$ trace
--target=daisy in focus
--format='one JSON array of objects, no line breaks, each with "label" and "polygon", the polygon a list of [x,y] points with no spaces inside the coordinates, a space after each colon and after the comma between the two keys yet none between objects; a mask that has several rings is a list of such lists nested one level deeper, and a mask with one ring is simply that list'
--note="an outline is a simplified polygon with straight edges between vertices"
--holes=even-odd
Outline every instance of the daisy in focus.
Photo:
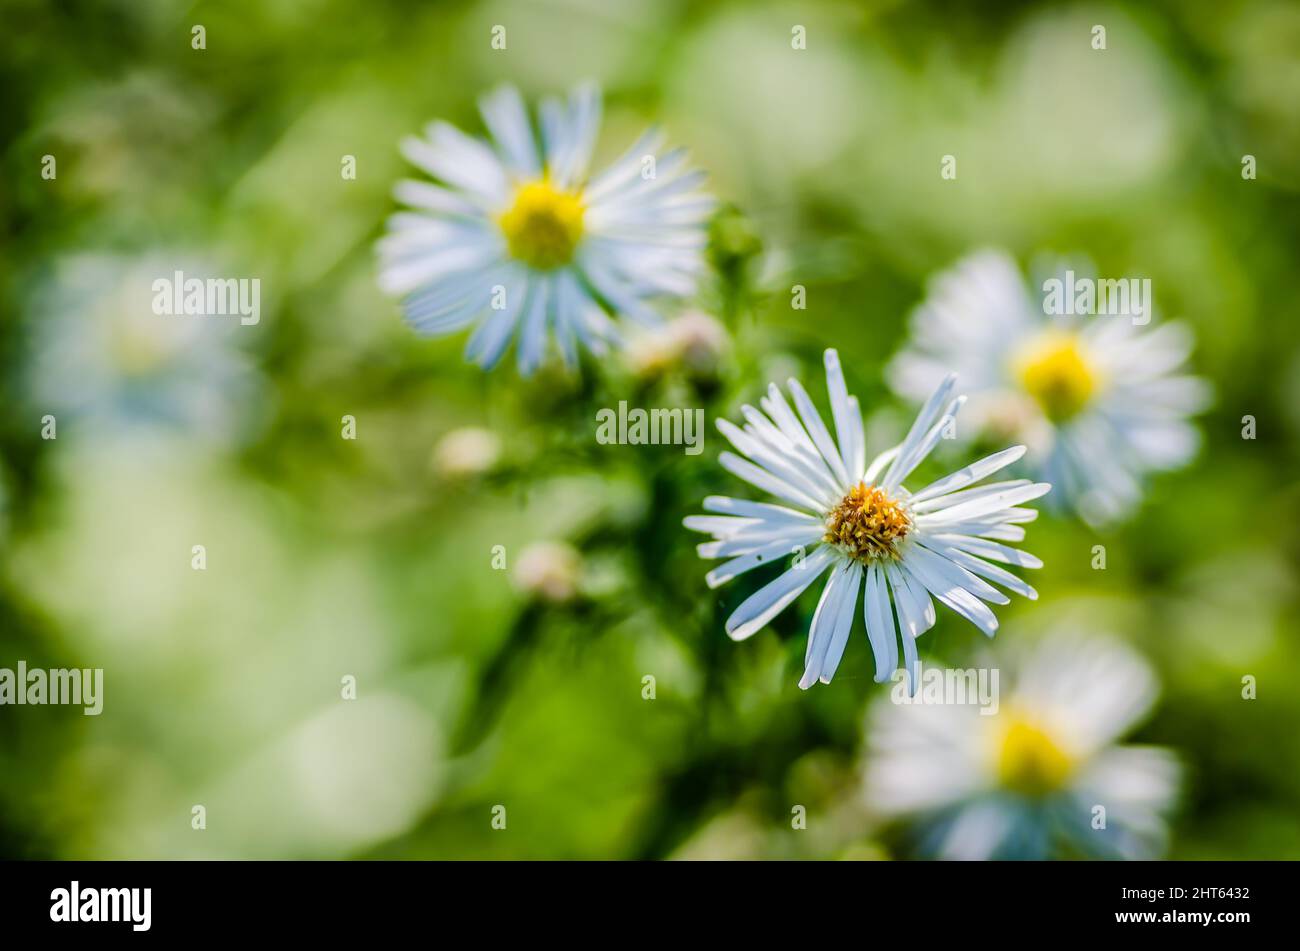
[{"label": "daisy in focus", "polygon": [[952,368],[961,374],[978,425],[989,432],[1026,442],[1034,472],[1057,487],[1059,501],[1070,503],[1087,522],[1100,525],[1126,516],[1141,500],[1143,476],[1150,471],[1174,469],[1189,462],[1199,447],[1199,432],[1187,419],[1209,404],[1207,384],[1180,371],[1192,348],[1191,332],[1176,322],[1148,328],[1123,317],[1049,315],[1008,254],[987,250],[970,255],[931,281],[928,298],[912,315],[912,344],[891,363],[890,378],[897,393],[918,399]]},{"label": "daisy in focus", "polygon": [[1175,799],[1180,769],[1172,753],[1159,747],[1118,746],[1117,741],[1149,710],[1156,696],[1156,679],[1143,659],[1118,640],[1057,633],[1040,642],[1012,672],[1010,693],[1004,685],[997,713],[986,717],[975,704],[903,705],[880,701],[872,718],[865,790],[869,806],[884,817],[911,817],[920,825],[922,852],[944,859],[1041,859],[1056,856],[1139,859],[1155,857],[1162,851],[1166,835],[1164,815]]},{"label": "daisy in focus", "polygon": [[916,689],[918,668],[916,638],[936,624],[935,599],[992,637],[999,623],[988,604],[1008,604],[1009,598],[988,581],[1034,600],[1035,589],[996,562],[1026,568],[1042,567],[1038,558],[1002,543],[1021,541],[1037,512],[1022,505],[1048,492],[1049,484],[1017,480],[976,485],[1023,455],[1024,446],[998,452],[911,492],[902,484],[948,432],[965,397],[952,397],[956,376],[946,377],[924,405],[902,443],[867,463],[863,421],[858,401],[848,393],[836,350],[826,350],[824,359],[835,434],[834,438],[804,389],[794,378],[788,384],[794,409],[773,383],[758,408],[742,406],[743,428],[721,419],[717,427],[741,455],[723,451],[719,461],[728,471],[779,500],[780,505],[711,495],[703,504],[710,514],[686,517],[685,527],[714,536],[696,549],[703,559],[728,559],[705,576],[712,589],[750,570],[795,554],[794,564],[741,603],[724,625],[731,638],[740,641],[759,631],[820,577],[829,574],[811,623],[800,688],[832,680],[854,623],[859,593],[879,683],[898,669],[899,641],[912,690]]},{"label": "daisy in focus", "polygon": [[689,170],[683,149],[659,154],[665,140],[657,130],[648,131],[608,168],[592,176],[589,167],[600,123],[602,98],[594,85],[577,88],[566,102],[547,98],[540,104],[537,135],[518,90],[506,86],[483,98],[479,107],[492,141],[474,139],[441,120],[401,144],[405,157],[440,183],[404,179],[395,186],[395,198],[409,209],[393,214],[379,246],[381,289],[402,298],[406,319],[420,334],[444,336],[473,326],[465,356],[486,369],[493,367],[516,338],[519,372],[529,374],[544,360],[551,336],[568,365],[577,361],[578,343],[597,354],[619,335],[613,316],[648,325],[658,320],[654,300],[691,296],[704,265],[705,225],[715,201],[700,190],[704,173]]}]

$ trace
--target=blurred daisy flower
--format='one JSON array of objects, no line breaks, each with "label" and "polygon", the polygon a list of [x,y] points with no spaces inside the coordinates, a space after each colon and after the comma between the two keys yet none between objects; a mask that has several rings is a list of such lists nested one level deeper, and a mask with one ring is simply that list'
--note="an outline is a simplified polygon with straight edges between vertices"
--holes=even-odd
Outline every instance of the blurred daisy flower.
[{"label": "blurred daisy flower", "polygon": [[473,326],[465,356],[486,369],[495,365],[516,336],[519,372],[530,374],[546,357],[548,335],[553,335],[566,364],[577,362],[577,342],[598,353],[619,334],[612,315],[647,324],[659,320],[653,300],[691,296],[704,265],[705,225],[715,201],[700,190],[704,173],[688,169],[683,149],[660,154],[664,138],[650,129],[610,166],[592,177],[588,172],[602,112],[599,88],[584,84],[567,101],[542,100],[537,135],[518,91],[505,86],[482,99],[481,111],[492,141],[473,139],[443,121],[430,123],[423,138],[410,137],[401,144],[406,158],[442,183],[406,180],[397,184],[394,196],[409,209],[394,214],[379,245],[381,289],[402,297],[407,320],[420,334],[443,335]]},{"label": "blurred daisy flower", "polygon": [[917,682],[918,654],[914,640],[937,622],[932,597],[992,636],[999,622],[986,603],[1006,604],[1010,599],[983,578],[1032,599],[1038,596],[1031,586],[993,561],[1034,569],[1042,565],[1037,558],[1001,543],[1021,541],[1036,512],[1020,505],[1045,494],[1051,486],[1022,480],[975,485],[1022,456],[1024,446],[998,452],[910,493],[902,484],[951,428],[964,397],[951,398],[956,378],[950,375],[928,399],[902,443],[865,464],[864,424],[857,399],[848,395],[837,352],[827,349],[824,359],[836,438],[832,437],[804,388],[793,378],[789,382],[794,410],[773,383],[759,409],[743,406],[744,428],[720,419],[717,427],[745,459],[724,450],[719,461],[728,471],[787,504],[781,505],[716,496],[705,498],[704,509],[713,514],[686,517],[685,527],[714,536],[696,549],[702,558],[728,558],[705,578],[712,589],[747,571],[795,553],[794,564],[741,603],[725,623],[727,634],[739,641],[761,629],[829,569],[829,576],[812,619],[800,688],[830,682],[845,649],[861,590],[866,629],[875,659],[877,682],[886,680],[898,666],[899,638],[913,691]]},{"label": "blurred daisy flower", "polygon": [[624,353],[626,363],[639,378],[657,377],[677,367],[694,374],[706,376],[716,374],[722,359],[730,347],[730,339],[725,327],[717,320],[704,312],[692,310],[681,314],[670,321],[642,329],[628,337]]},{"label": "blurred daisy flower", "polygon": [[1166,834],[1164,816],[1174,800],[1180,771],[1172,753],[1159,747],[1118,746],[1116,741],[1150,709],[1158,690],[1146,661],[1115,639],[1057,633],[1039,642],[1006,677],[995,714],[971,703],[898,704],[878,701],[871,723],[865,790],[870,807],[884,817],[912,817],[918,825],[922,852],[945,859],[1043,859],[1054,855],[1136,859],[1154,857],[1162,851]]},{"label": "blurred daisy flower", "polygon": [[1175,468],[1191,460],[1199,446],[1199,433],[1187,418],[1207,406],[1210,391],[1203,381],[1179,372],[1193,346],[1187,328],[1174,322],[1149,329],[1123,317],[1049,315],[1007,253],[988,250],[974,253],[932,280],[927,300],[912,314],[912,344],[894,360],[889,371],[896,392],[918,399],[952,368],[960,373],[971,398],[971,413],[980,429],[1027,443],[1034,473],[1059,488],[1059,501],[1070,504],[1088,522],[1099,525],[1125,516],[1140,500],[1145,472]]},{"label": "blurred daisy flower", "polygon": [[184,433],[195,438],[223,441],[242,438],[251,424],[249,409],[260,385],[260,376],[236,339],[244,332],[239,323],[191,316],[161,316],[152,311],[153,282],[180,269],[192,273],[213,273],[210,262],[157,253],[137,258],[105,253],[80,254],[57,260],[50,282],[38,289],[32,301],[34,350],[28,387],[31,402],[41,411],[92,421],[82,432],[118,435],[158,430]]}]

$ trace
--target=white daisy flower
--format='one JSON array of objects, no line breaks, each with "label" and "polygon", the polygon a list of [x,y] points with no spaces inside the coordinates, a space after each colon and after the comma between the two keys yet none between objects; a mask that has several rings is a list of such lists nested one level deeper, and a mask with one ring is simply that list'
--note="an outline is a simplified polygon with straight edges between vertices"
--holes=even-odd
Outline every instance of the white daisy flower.
[{"label": "white daisy flower", "polygon": [[1189,462],[1199,447],[1199,432],[1187,419],[1208,404],[1209,390],[1202,380],[1179,373],[1193,346],[1191,334],[1181,323],[1139,328],[1128,318],[1048,315],[1007,253],[985,250],[969,256],[931,281],[928,298],[912,315],[912,344],[891,363],[890,376],[896,392],[917,399],[950,370],[957,370],[971,399],[970,413],[979,428],[1026,442],[1034,472],[1058,488],[1059,501],[1071,504],[1089,523],[1103,523],[1125,516],[1141,499],[1142,476],[1150,471],[1172,469]]},{"label": "white daisy flower", "polygon": [[256,421],[249,411],[262,381],[239,341],[249,329],[232,322],[193,316],[160,316],[152,310],[154,280],[176,273],[221,273],[210,261],[156,251],[136,258],[99,252],[76,254],[55,260],[50,281],[38,287],[32,299],[34,353],[30,362],[29,392],[39,414],[54,413],[62,426],[64,414],[91,421],[77,428],[83,435],[141,435],[154,431],[184,432],[189,437],[222,441],[246,438]]},{"label": "white daisy flower", "polygon": [[1125,644],[1108,638],[1055,634],[1041,641],[1003,681],[997,712],[989,717],[975,704],[899,704],[878,701],[870,730],[865,792],[870,809],[887,818],[911,816],[927,826],[919,842],[922,852],[948,859],[1046,858],[1054,855],[1136,859],[1154,857],[1162,851],[1166,835],[1164,815],[1174,800],[1180,775],[1176,758],[1163,748],[1116,745],[1118,740],[1151,708],[1158,688],[1149,666]]},{"label": "white daisy flower", "polygon": [[705,577],[710,588],[793,553],[794,565],[742,602],[724,625],[729,636],[740,641],[761,629],[828,570],[829,576],[811,623],[801,687],[830,682],[846,646],[861,591],[866,629],[875,659],[877,682],[884,682],[898,666],[898,639],[913,689],[916,685],[918,658],[915,639],[936,624],[933,597],[992,637],[999,621],[985,602],[1005,605],[1010,599],[983,578],[1032,599],[1038,596],[1031,586],[993,561],[1033,569],[1041,566],[1039,559],[1002,543],[1021,541],[1036,512],[1021,505],[1048,492],[1050,485],[1021,480],[975,485],[1022,456],[1024,446],[998,452],[912,492],[902,484],[935,447],[950,426],[965,397],[952,398],[956,375],[946,378],[923,407],[902,443],[866,464],[863,420],[858,401],[848,395],[836,350],[826,350],[824,359],[836,438],[831,435],[804,388],[794,378],[789,381],[794,411],[774,383],[760,402],[763,411],[743,406],[744,428],[720,419],[717,427],[745,458],[723,451],[722,467],[787,504],[781,505],[716,496],[705,498],[704,508],[713,514],[687,517],[685,527],[713,535],[714,540],[697,546],[700,557],[729,559]]},{"label": "white daisy flower", "polygon": [[404,156],[443,184],[404,179],[395,187],[395,198],[410,209],[394,214],[379,247],[382,290],[403,297],[406,319],[420,334],[444,335],[475,325],[465,355],[485,368],[494,367],[516,335],[518,366],[526,375],[545,358],[548,335],[554,335],[566,364],[577,361],[577,341],[598,354],[618,332],[611,314],[648,324],[657,320],[654,298],[691,296],[704,263],[705,225],[715,201],[699,190],[704,173],[688,169],[683,149],[659,154],[665,139],[650,129],[608,168],[592,177],[588,169],[600,122],[601,96],[595,85],[575,89],[567,102],[541,101],[538,138],[517,89],[505,86],[481,100],[481,111],[492,141],[479,141],[440,121],[429,125],[424,136],[402,142]]}]

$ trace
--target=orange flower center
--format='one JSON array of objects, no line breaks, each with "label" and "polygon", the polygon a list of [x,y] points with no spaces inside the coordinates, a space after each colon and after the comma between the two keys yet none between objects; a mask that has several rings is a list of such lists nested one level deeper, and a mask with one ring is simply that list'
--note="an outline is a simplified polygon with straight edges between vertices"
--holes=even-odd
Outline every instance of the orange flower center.
[{"label": "orange flower center", "polygon": [[860,561],[884,558],[898,558],[899,544],[913,528],[913,522],[910,514],[902,503],[891,498],[883,489],[860,482],[845,496],[828,517],[824,540]]}]

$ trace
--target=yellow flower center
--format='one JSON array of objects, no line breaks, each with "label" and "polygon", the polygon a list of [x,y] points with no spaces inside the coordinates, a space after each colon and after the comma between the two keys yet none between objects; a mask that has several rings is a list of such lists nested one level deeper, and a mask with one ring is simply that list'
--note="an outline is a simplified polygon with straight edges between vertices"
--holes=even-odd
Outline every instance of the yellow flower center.
[{"label": "yellow flower center", "polygon": [[1075,760],[1052,735],[1030,720],[1014,716],[1002,735],[997,750],[997,771],[999,780],[1003,787],[1028,796],[1041,797],[1058,791],[1065,786],[1075,769]]},{"label": "yellow flower center", "polygon": [[150,327],[142,320],[133,318],[119,323],[112,328],[109,349],[116,364],[126,375],[134,377],[146,376],[165,364],[178,344],[178,333],[169,328],[167,333],[156,326]]},{"label": "yellow flower center", "polygon": [[906,508],[899,502],[889,497],[883,489],[860,482],[845,496],[828,517],[824,540],[860,561],[898,556],[898,545],[913,527],[912,519]]},{"label": "yellow flower center", "polygon": [[1023,349],[1014,360],[1014,369],[1023,387],[1039,405],[1050,420],[1057,423],[1066,421],[1083,409],[1094,395],[1100,383],[1099,375],[1076,335],[1053,332],[1042,336]]},{"label": "yellow flower center", "polygon": [[580,192],[561,191],[544,178],[518,186],[512,206],[500,216],[499,221],[510,255],[536,269],[550,269],[568,264],[583,233],[584,211]]}]

